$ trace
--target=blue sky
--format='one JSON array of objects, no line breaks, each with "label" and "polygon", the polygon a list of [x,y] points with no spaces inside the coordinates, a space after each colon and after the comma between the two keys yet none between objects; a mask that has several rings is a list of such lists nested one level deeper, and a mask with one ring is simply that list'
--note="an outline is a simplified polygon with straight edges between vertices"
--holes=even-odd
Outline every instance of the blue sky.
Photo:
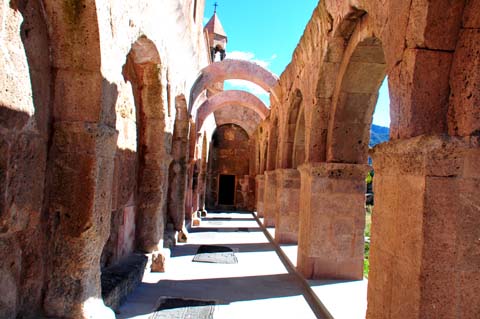
[{"label": "blue sky", "polygon": [[[295,1],[285,0],[206,0],[204,24],[208,21],[213,14],[214,8],[213,3],[218,2],[217,14],[228,36],[227,51],[227,58],[251,60],[261,65],[279,76],[290,62],[294,51],[313,12],[319,0],[299,0]],[[387,86],[383,85],[380,91],[379,101],[373,123],[384,126],[388,126],[390,121],[388,111],[389,100]],[[237,80],[232,80],[225,83],[225,89],[240,89],[247,90],[261,98],[268,105],[268,94],[257,86],[248,82]]]}]

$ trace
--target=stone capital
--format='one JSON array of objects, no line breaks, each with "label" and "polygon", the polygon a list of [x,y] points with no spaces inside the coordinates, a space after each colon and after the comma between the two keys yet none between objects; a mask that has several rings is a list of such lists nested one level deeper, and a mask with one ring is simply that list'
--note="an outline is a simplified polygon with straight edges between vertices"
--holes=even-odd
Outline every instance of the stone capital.
[{"label": "stone capital", "polygon": [[414,174],[419,176],[440,177],[459,177],[476,175],[476,177],[480,177],[480,137],[455,137],[439,135],[433,136],[421,136],[405,140],[400,140],[392,141],[378,145],[373,150],[371,155],[375,164],[376,173],[388,176],[407,174]]},{"label": "stone capital", "polygon": [[360,164],[336,163],[319,162],[314,163],[307,163],[300,166],[299,170],[303,176],[318,177],[324,178],[339,179],[346,178],[348,179],[355,178],[366,175],[371,169],[370,165]]}]

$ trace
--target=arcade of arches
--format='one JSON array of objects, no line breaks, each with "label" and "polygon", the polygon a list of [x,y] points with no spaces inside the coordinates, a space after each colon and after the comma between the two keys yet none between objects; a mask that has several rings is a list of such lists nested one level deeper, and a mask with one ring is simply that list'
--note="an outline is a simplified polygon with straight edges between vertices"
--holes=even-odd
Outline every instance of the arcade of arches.
[{"label": "arcade of arches", "polygon": [[[158,258],[177,242],[188,241],[189,230],[210,209],[255,211],[267,227],[275,227],[275,242],[298,244],[297,271],[308,279],[362,279],[365,217],[365,179],[370,155],[375,171],[375,207],[373,216],[367,318],[475,318],[480,314],[480,125],[480,0],[381,0],[320,0],[285,71],[279,78],[255,64],[244,61],[229,60],[225,34],[215,14],[208,30],[202,27],[205,0],[138,1],[54,0],[0,0],[0,291],[0,318],[115,318],[113,307],[102,294],[101,275],[138,252]],[[384,77],[388,76],[391,122],[390,141],[369,149],[369,132],[378,91]],[[223,91],[222,81],[239,78],[259,85],[270,94],[270,107],[247,92]],[[211,52],[220,40],[228,58],[213,62]]]}]

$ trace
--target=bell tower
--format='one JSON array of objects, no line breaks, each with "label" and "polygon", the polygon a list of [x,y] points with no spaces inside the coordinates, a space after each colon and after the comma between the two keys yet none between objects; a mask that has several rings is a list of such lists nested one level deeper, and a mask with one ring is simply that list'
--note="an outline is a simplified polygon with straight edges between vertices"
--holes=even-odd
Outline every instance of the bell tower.
[{"label": "bell tower", "polygon": [[218,52],[220,56],[220,60],[224,60],[226,54],[227,36],[219,19],[216,11],[218,5],[219,4],[215,3],[215,9],[213,15],[206,25],[204,29],[207,39],[210,50],[210,54],[211,62],[214,62]]}]

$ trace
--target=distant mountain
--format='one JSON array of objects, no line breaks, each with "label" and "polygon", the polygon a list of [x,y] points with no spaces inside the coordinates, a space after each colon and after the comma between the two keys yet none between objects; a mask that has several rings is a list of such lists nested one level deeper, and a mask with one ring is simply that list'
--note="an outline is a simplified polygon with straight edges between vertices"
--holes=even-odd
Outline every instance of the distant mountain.
[{"label": "distant mountain", "polygon": [[372,147],[377,144],[388,141],[389,139],[389,133],[390,131],[388,127],[384,127],[372,124],[371,129],[370,141],[369,146]]}]

